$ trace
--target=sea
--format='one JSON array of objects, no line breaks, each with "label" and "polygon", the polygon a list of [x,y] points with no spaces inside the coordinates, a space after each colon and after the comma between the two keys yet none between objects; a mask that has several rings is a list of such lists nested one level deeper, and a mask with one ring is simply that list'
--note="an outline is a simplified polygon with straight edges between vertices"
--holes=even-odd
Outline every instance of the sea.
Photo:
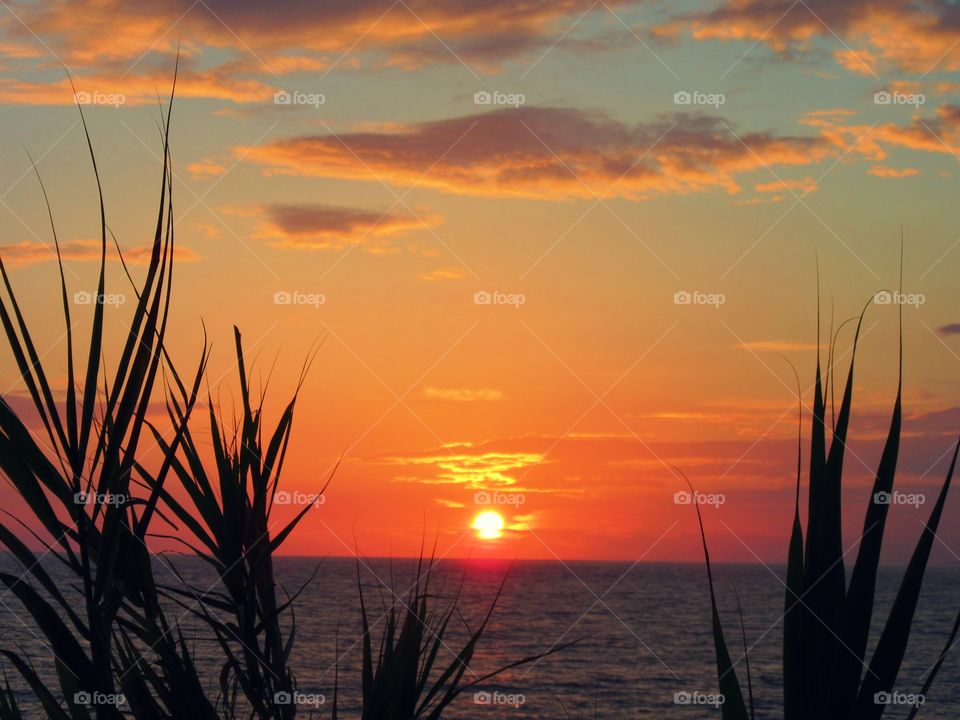
[{"label": "sea", "polygon": [[[440,612],[457,604],[436,656],[434,677],[454,662],[469,637],[490,615],[463,680],[468,687],[440,716],[447,720],[509,719],[516,720],[721,718],[706,572],[701,564],[536,561],[442,560],[432,564],[429,591],[430,609]],[[297,628],[291,662],[297,685],[298,717],[329,718],[336,690],[339,718],[360,718],[362,650],[358,584],[363,590],[376,652],[391,603],[402,610],[409,602],[418,560],[277,558],[275,568],[281,594],[298,595],[283,626]],[[784,567],[757,565],[715,565],[715,581],[720,612],[738,677],[745,689],[748,661],[757,719],[782,718],[780,656],[784,599]],[[949,653],[930,692],[919,696],[925,677],[942,651],[960,607],[960,567],[930,567],[927,574],[906,658],[883,718],[907,718],[914,703],[922,703],[919,717],[925,720],[960,719],[960,649]],[[53,679],[49,649],[11,592],[0,596],[1,646],[26,654],[44,678]],[[189,607],[170,611],[179,622],[214,697],[222,659]],[[209,569],[194,558],[167,556],[156,558],[157,582],[175,581],[174,568],[202,592],[217,587]],[[873,628],[874,643],[897,590],[902,568],[882,568]],[[46,717],[8,662],[4,666],[26,718]],[[553,650],[557,651],[486,678],[497,669]],[[9,571],[15,564],[9,556],[0,556],[0,566]],[[736,595],[742,606],[743,634],[737,610]]]}]

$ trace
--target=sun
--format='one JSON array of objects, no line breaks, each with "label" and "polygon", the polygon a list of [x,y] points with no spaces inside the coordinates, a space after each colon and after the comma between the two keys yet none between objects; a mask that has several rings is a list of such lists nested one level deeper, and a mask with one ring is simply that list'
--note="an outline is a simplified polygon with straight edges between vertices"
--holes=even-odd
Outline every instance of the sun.
[{"label": "sun", "polygon": [[504,519],[499,513],[492,511],[485,511],[478,514],[475,518],[471,527],[478,531],[478,537],[482,539],[496,539],[502,536],[502,531],[505,525]]}]

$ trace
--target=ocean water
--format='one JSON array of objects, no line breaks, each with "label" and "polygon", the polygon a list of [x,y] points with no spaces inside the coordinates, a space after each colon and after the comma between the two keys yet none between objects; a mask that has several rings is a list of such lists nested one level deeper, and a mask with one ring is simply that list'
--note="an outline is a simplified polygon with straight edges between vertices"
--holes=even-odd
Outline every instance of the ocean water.
[{"label": "ocean water", "polygon": [[[706,576],[702,565],[581,562],[472,562],[442,560],[434,570],[432,588],[440,605],[451,601],[459,588],[460,616],[444,641],[437,663],[450,663],[461,647],[467,631],[481,623],[505,575],[506,584],[465,679],[471,682],[501,666],[569,641],[578,641],[570,648],[477,685],[458,699],[443,716],[450,719],[514,718],[518,720],[562,720],[566,718],[667,719],[720,717],[719,710],[708,704],[682,704],[687,697],[709,702],[717,691]],[[303,717],[328,717],[334,689],[334,670],[338,669],[341,717],[359,717],[359,684],[362,653],[357,591],[357,562],[351,559],[281,558],[275,567],[282,587],[293,594],[320,564],[318,573],[295,603],[297,639],[292,661],[301,694]],[[743,655],[732,587],[740,592],[758,718],[781,718],[779,672],[783,601],[782,568],[756,565],[718,565],[716,571],[719,603],[733,657]],[[960,605],[960,568],[929,568],[910,644],[896,689],[915,694],[942,648]],[[397,595],[406,600],[415,565],[412,560],[363,560],[359,569],[376,641],[382,628],[381,611]],[[4,647],[22,647],[44,673],[50,672],[49,654],[28,620],[17,609],[17,600],[9,594],[0,599],[0,620]],[[944,720],[960,717],[960,653],[950,654],[923,706],[921,718]],[[214,695],[219,668],[216,648],[196,629],[188,613],[181,613],[181,624]],[[172,562],[199,587],[211,587],[215,579],[195,559],[177,558],[157,563],[157,581],[174,579],[165,562]],[[874,630],[886,616],[902,571],[883,569]],[[28,717],[43,717],[28,692],[17,693]],[[890,706],[883,717],[906,718],[910,708]],[[741,680],[745,679],[745,663],[736,666]],[[0,563],[8,570],[12,562],[7,556]]]}]

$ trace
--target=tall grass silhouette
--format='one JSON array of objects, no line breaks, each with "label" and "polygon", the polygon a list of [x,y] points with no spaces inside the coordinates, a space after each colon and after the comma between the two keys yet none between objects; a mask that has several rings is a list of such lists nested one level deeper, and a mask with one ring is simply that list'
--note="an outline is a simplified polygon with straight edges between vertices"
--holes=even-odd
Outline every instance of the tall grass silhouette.
[{"label": "tall grass silhouette", "polygon": [[[32,689],[49,718],[89,718],[88,699],[126,695],[134,713],[143,716],[198,717],[216,717],[176,623],[170,622],[162,606],[145,539],[171,465],[167,457],[156,474],[157,486],[148,496],[134,500],[134,474],[147,421],[147,411],[165,354],[163,347],[170,301],[174,244],[169,137],[171,99],[163,126],[163,161],[157,218],[145,279],[136,291],[137,301],[115,372],[100,371],[103,349],[105,277],[108,231],[100,177],[81,107],[80,112],[98,190],[100,225],[100,269],[85,368],[76,370],[70,303],[50,201],[43,190],[57,255],[67,351],[65,400],[59,404],[1,258],[0,267],[6,298],[0,297],[0,323],[43,430],[35,435],[4,398],[0,398],[0,467],[50,540],[46,540],[9,512],[0,526],[0,540],[25,569],[22,577],[0,572],[0,581],[18,600],[40,632],[53,657],[59,688],[49,688],[26,657],[5,647],[0,651]],[[174,426],[171,447],[178,448],[197,397],[206,359],[205,350],[191,384],[178,383],[182,422]],[[80,603],[49,575],[42,560],[48,556],[59,561],[80,591]],[[19,523],[47,552],[38,557],[10,527]],[[108,701],[95,705],[96,718],[122,717],[117,705]],[[11,693],[0,709],[5,718],[21,714]],[[138,671],[148,654],[150,672]]]},{"label": "tall grass silhouette", "polygon": [[[24,571],[19,576],[0,571],[0,581],[28,618],[19,621],[49,649],[57,682],[51,683],[23,650],[0,646],[0,656],[20,675],[49,719],[66,720],[257,718],[261,720],[289,720],[299,713],[293,698],[298,683],[291,661],[296,633],[294,602],[312,578],[291,595],[282,594],[274,569],[275,554],[313,505],[309,502],[285,523],[274,523],[271,516],[291,433],[297,398],[314,353],[305,362],[294,392],[271,430],[265,429],[263,395],[254,395],[239,329],[234,328],[241,416],[225,421],[210,402],[208,424],[212,440],[212,463],[208,462],[190,425],[206,375],[209,349],[205,338],[193,376],[182,378],[164,347],[171,298],[174,250],[173,177],[169,139],[176,75],[168,104],[161,109],[163,156],[158,214],[144,280],[135,284],[108,227],[96,158],[83,111],[79,110],[98,191],[100,224],[99,276],[85,367],[76,369],[70,300],[53,213],[40,174],[36,173],[46,205],[57,258],[67,351],[65,397],[59,401],[1,256],[0,324],[42,430],[30,430],[31,414],[19,412],[0,395],[0,468],[27,509],[27,519],[3,510],[0,540]],[[382,617],[371,620],[361,592],[359,620],[363,635],[362,720],[438,719],[453,700],[479,682],[567,647],[519,660],[471,682],[463,679],[500,595],[499,591],[482,623],[448,664],[441,662],[448,625],[459,613],[456,598],[438,611],[427,590],[434,565],[421,566],[407,602],[398,595]],[[103,357],[108,234],[112,240],[137,300],[114,373],[107,373]],[[216,586],[196,587],[171,563],[152,555],[146,542],[151,536],[175,539],[215,572]],[[222,660],[215,693],[193,659],[179,621],[188,615],[213,640]],[[0,695],[0,720],[24,717],[5,669]],[[162,379],[168,428],[162,430],[149,419],[149,411]],[[385,619],[379,653],[372,653],[370,633]],[[158,462],[146,463],[146,438],[159,450]],[[172,580],[157,581],[153,566],[162,561]],[[337,719],[339,687],[335,687],[333,704],[323,713]],[[46,570],[51,560],[63,568],[66,578]],[[38,554],[21,537],[24,533],[45,550]],[[316,491],[325,492],[329,478]]]},{"label": "tall grass silhouette", "polygon": [[[358,581],[363,629],[362,693],[363,705],[361,720],[439,720],[447,707],[462,694],[511,669],[537,661],[573,646],[577,641],[559,644],[542,653],[518,659],[484,674],[466,677],[471,661],[507,581],[504,577],[484,618],[475,630],[467,630],[467,638],[454,654],[445,640],[452,622],[459,617],[457,602],[463,584],[444,605],[436,601],[439,594],[431,589],[432,559],[427,565],[421,555],[416,568],[414,582],[404,599],[395,593],[382,617],[385,621],[379,646],[374,652],[370,631],[370,617],[364,597],[358,569]],[[451,661],[440,663],[444,653],[455,655]]]},{"label": "tall grass silhouette", "polygon": [[[890,503],[886,500],[894,490],[902,427],[902,387],[903,347],[901,315],[897,391],[887,436],[877,468],[849,583],[845,574],[841,510],[844,458],[852,409],[856,354],[865,308],[857,321],[849,368],[838,412],[831,416],[829,446],[826,392],[832,380],[830,364],[824,378],[818,353],[815,375],[809,455],[808,502],[805,529],[801,517],[802,433],[798,432],[797,469],[794,514],[789,538],[783,621],[782,681],[784,720],[877,720],[887,708],[885,697],[893,692],[908,643],[928,561],[953,476],[960,444],[955,447],[947,474],[901,581],[894,601],[871,657],[867,653],[877,593],[877,576]],[[725,698],[722,711],[723,720],[754,719],[753,689],[747,664],[747,702],[724,635],[716,600],[713,572],[700,509],[696,507],[708,577],[719,689]],[[960,628],[960,613],[942,651],[918,692],[928,692]],[[798,380],[798,400],[802,430],[802,399]],[[909,717],[915,717],[919,708],[914,706]],[[749,660],[745,643],[742,658]]]},{"label": "tall grass silhouette", "polygon": [[[150,491],[159,493],[174,522],[189,531],[192,542],[176,537],[217,573],[222,588],[196,587],[178,573],[179,585],[161,587],[161,593],[201,620],[213,634],[224,656],[219,685],[223,708],[232,715],[242,692],[243,706],[257,717],[293,718],[297,709],[290,703],[275,700],[290,697],[295,688],[294,674],[288,665],[296,630],[291,604],[303,587],[284,601],[278,599],[273,567],[273,554],[313,506],[308,503],[274,534],[271,513],[289,440],[297,397],[307,368],[306,364],[293,397],[287,402],[273,431],[264,440],[262,398],[254,405],[239,329],[233,328],[240,387],[241,417],[229,424],[219,418],[211,402],[209,416],[215,474],[211,478],[188,422],[184,408],[172,399],[166,403],[171,425],[184,427],[179,450],[155,427],[150,426],[155,440],[190,502],[185,506],[164,488],[163,480],[138,467]],[[290,617],[289,630],[285,630],[280,619],[287,613]]]}]

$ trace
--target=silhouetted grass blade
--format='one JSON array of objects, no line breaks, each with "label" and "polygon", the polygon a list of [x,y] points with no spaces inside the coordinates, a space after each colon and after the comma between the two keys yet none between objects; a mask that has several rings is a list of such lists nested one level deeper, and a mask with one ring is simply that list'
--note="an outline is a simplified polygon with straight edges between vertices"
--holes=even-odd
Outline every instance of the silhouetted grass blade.
[{"label": "silhouetted grass blade", "polygon": [[686,482],[692,495],[699,526],[707,571],[711,605],[712,625],[717,666],[719,690],[724,697],[722,708],[722,716],[724,720],[747,720],[748,714],[739,681],[731,659],[723,631],[716,600],[711,561],[700,509],[696,499],[696,493],[691,483],[681,471],[677,470]]},{"label": "silhouetted grass blade", "polygon": [[875,694],[892,690],[907,646],[916,607],[929,557],[951,483],[960,446],[958,441],[943,485],[902,579],[899,590],[863,681],[858,697],[854,716],[855,720],[874,720],[883,714],[885,705],[876,702]]},{"label": "silhouetted grass blade", "polygon": [[846,651],[837,653],[833,677],[834,684],[831,693],[831,704],[834,709],[834,717],[840,720],[849,712],[855,700],[862,673],[873,613],[877,578],[883,539],[890,504],[877,501],[883,496],[888,496],[893,490],[899,451],[902,420],[902,341],[901,344],[897,393],[889,429],[879,463],[866,512],[859,548],[846,597],[840,635]]},{"label": "silhouetted grass blade", "polygon": [[800,600],[803,594],[804,574],[804,557],[803,530],[800,517],[800,490],[802,466],[802,397],[799,378],[794,370],[797,386],[798,418],[797,441],[797,462],[794,511],[788,555],[784,615],[782,668],[783,676],[784,720],[801,720],[804,716],[804,700],[803,615]]}]

